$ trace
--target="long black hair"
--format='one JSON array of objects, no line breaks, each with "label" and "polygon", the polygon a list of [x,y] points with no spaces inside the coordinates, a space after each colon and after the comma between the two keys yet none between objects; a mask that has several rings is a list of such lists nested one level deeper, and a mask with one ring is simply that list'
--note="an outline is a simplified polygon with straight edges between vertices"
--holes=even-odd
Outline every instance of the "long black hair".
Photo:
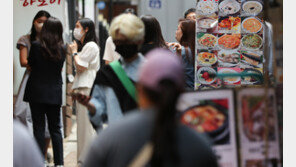
[{"label": "long black hair", "polygon": [[59,60],[61,59],[63,54],[65,54],[66,50],[65,52],[63,37],[63,27],[61,22],[59,19],[52,17],[50,17],[44,24],[42,29],[41,31],[41,35],[40,42],[43,49],[47,54],[44,54],[44,56],[52,60]]},{"label": "long black hair", "polygon": [[88,18],[81,18],[83,19],[79,19],[78,22],[80,23],[84,30],[87,28],[88,28],[88,31],[87,31],[83,42],[82,47],[87,43],[92,41],[96,43],[97,43],[98,40],[97,39],[96,35],[94,22]]},{"label": "long black hair", "polygon": [[142,20],[145,26],[145,31],[144,44],[146,44],[150,42],[153,42],[154,45],[161,48],[168,48],[163,37],[160,25],[156,18],[150,15],[143,15],[145,16],[141,16],[141,20]]},{"label": "long black hair", "polygon": [[183,91],[183,89],[178,86],[172,80],[164,79],[159,82],[159,91],[155,91],[145,87],[143,89],[148,98],[155,106],[157,110],[157,114],[156,118],[152,132],[151,140],[154,147],[152,157],[150,161],[151,166],[156,167],[160,167],[164,166],[165,160],[170,160],[168,161],[172,163],[171,166],[178,166],[179,162],[179,158],[177,146],[177,137],[176,132],[177,124],[177,120],[176,116],[177,112],[176,106],[178,98]]},{"label": "long black hair", "polygon": [[35,16],[32,22],[32,24],[30,36],[30,43],[31,43],[36,40],[36,36],[37,34],[36,30],[34,26],[34,22],[41,17],[45,17],[44,16],[48,18],[51,16],[47,11],[41,10],[35,15]]}]

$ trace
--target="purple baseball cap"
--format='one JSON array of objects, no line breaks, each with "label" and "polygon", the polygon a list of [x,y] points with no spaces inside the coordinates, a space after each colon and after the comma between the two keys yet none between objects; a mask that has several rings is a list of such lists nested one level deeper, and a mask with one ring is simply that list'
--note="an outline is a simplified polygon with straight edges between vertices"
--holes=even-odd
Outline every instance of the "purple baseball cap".
[{"label": "purple baseball cap", "polygon": [[177,84],[180,88],[184,88],[184,73],[182,63],[181,64],[181,59],[173,53],[171,51],[163,49],[155,49],[151,51],[146,55],[146,60],[142,65],[140,69],[139,76],[139,83],[146,87],[156,91],[159,89],[158,85],[161,80],[165,79],[169,79]]}]

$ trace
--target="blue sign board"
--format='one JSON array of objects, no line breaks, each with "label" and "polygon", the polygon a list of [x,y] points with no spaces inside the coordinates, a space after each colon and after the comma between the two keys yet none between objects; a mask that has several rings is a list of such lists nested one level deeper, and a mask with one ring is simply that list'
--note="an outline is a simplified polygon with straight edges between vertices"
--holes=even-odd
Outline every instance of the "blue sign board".
[{"label": "blue sign board", "polygon": [[153,9],[161,9],[162,4],[161,0],[150,0],[149,3],[149,7]]},{"label": "blue sign board", "polygon": [[106,5],[107,4],[103,1],[101,1],[97,3],[97,6],[99,10],[101,10],[105,9]]}]

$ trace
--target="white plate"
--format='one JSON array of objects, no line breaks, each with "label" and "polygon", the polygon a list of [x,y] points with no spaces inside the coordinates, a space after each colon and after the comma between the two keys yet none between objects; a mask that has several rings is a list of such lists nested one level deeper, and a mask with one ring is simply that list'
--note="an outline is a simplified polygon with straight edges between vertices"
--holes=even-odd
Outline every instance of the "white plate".
[{"label": "white plate", "polygon": [[[229,15],[237,13],[241,9],[240,5],[241,4],[234,0],[226,0],[222,2],[221,2],[219,6],[220,12],[224,14],[225,15]],[[229,10],[225,10],[227,9],[228,7],[228,9]],[[229,8],[231,8],[233,9],[229,9]]]},{"label": "white plate", "polygon": [[199,1],[197,5],[197,10],[200,14],[205,15],[209,15],[215,13],[218,9],[218,4],[216,2],[210,1]]},{"label": "white plate", "polygon": [[198,75],[196,76],[198,80],[201,84],[207,84],[205,85],[211,84],[216,81],[216,77],[210,82],[208,82],[200,80],[200,77],[199,76],[202,71],[208,71],[208,73],[211,73],[216,74],[216,72],[213,68],[207,67],[203,67],[199,69],[196,74]]},{"label": "white plate", "polygon": [[[248,14],[251,15],[258,15],[263,9],[263,7],[261,3],[256,1],[248,1],[244,3],[242,7],[243,11]],[[247,4],[251,4],[249,3],[254,3],[256,5],[258,5],[256,6],[260,9],[258,11],[260,12],[251,13],[246,11],[245,8]]]}]

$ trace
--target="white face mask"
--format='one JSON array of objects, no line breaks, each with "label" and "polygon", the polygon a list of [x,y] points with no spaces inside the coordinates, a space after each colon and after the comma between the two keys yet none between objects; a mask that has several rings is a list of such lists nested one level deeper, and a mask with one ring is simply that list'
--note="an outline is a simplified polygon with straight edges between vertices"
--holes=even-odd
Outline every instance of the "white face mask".
[{"label": "white face mask", "polygon": [[34,23],[36,31],[39,33],[41,32],[43,25],[43,23],[36,23],[35,25]]},{"label": "white face mask", "polygon": [[73,34],[75,39],[80,40],[82,39],[80,38],[82,38],[84,34],[80,33],[82,32],[81,28],[75,28]]}]

